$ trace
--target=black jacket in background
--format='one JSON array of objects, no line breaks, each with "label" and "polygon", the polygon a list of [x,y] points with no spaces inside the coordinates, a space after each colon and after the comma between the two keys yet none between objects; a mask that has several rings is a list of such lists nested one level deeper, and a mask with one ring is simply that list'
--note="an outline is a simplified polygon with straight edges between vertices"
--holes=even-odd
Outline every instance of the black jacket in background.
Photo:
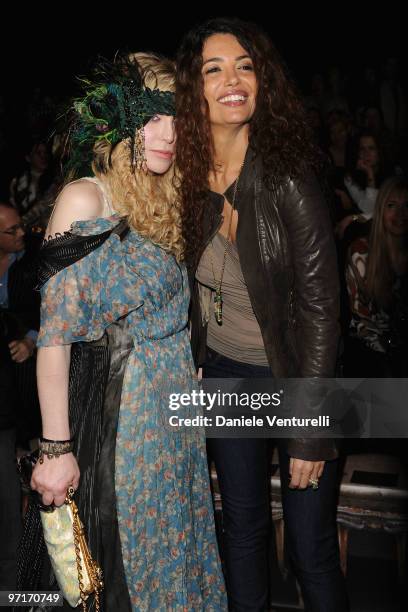
[{"label": "black jacket in background", "polygon": [[33,421],[38,420],[38,405],[35,374],[35,356],[31,357],[21,364],[17,364],[11,360],[8,344],[14,340],[22,339],[30,329],[38,331],[40,324],[40,293],[34,289],[37,283],[36,257],[40,239],[34,236],[27,239],[27,248],[22,258],[14,262],[10,267],[8,273],[8,298],[9,304],[7,309],[0,309],[0,429],[4,430],[15,426],[17,422],[21,423],[22,429],[27,429],[27,435],[31,434],[32,425],[25,425],[26,418]]}]

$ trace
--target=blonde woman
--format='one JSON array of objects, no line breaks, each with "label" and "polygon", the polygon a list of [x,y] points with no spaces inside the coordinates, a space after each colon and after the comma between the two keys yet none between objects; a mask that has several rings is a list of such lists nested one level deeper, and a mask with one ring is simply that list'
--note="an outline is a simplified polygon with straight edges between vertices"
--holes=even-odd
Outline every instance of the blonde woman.
[{"label": "blonde woman", "polygon": [[375,208],[369,240],[361,238],[352,243],[349,250],[346,278],[351,310],[350,336],[347,340],[345,359],[345,372],[346,376],[367,377],[405,377],[408,373],[407,350],[408,342],[408,180],[403,177],[395,177],[387,180],[380,189]]},{"label": "blonde woman", "polygon": [[172,63],[152,55],[136,54],[129,60],[101,65],[94,81],[85,81],[85,96],[74,103],[69,175],[79,177],[65,186],[59,197],[48,227],[49,237],[43,248],[42,283],[42,321],[38,344],[38,384],[43,423],[42,456],[33,473],[32,486],[42,497],[43,504],[62,505],[68,486],[73,485],[93,555],[101,562],[105,578],[105,610],[133,611],[172,610],[226,610],[224,587],[216,546],[203,431],[172,430],[169,424],[169,393],[192,390],[194,376],[187,329],[189,294],[186,272],[182,260],[183,248],[178,209],[172,187],[175,138]]}]

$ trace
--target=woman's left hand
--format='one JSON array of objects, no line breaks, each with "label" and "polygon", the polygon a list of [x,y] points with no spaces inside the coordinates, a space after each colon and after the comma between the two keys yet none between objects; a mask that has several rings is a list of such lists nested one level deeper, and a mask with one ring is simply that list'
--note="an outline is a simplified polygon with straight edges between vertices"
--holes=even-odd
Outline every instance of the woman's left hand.
[{"label": "woman's left hand", "polygon": [[289,488],[296,489],[305,489],[309,486],[312,486],[310,480],[318,480],[322,475],[325,463],[324,461],[308,461],[290,457],[289,471],[291,478]]}]

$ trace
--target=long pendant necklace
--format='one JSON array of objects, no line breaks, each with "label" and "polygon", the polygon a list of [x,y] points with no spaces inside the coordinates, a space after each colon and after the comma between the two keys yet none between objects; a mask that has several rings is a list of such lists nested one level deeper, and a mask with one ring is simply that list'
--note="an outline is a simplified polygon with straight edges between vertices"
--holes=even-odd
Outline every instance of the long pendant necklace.
[{"label": "long pendant necklace", "polygon": [[238,184],[243,165],[242,164],[237,178],[235,182],[231,207],[231,212],[229,221],[227,237],[223,256],[220,277],[218,281],[216,280],[215,276],[212,253],[214,248],[211,240],[210,258],[215,290],[214,297],[214,313],[217,324],[221,326],[223,322],[223,308],[222,285],[226,262],[227,254],[231,237],[232,221],[233,215],[235,208],[235,202]]}]

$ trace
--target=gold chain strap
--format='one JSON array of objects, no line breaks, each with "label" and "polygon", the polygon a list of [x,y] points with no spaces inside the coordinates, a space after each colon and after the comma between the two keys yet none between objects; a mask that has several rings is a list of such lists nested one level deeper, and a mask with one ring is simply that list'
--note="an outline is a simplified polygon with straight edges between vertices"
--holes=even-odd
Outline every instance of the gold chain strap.
[{"label": "gold chain strap", "polygon": [[86,598],[84,592],[84,588],[82,571],[81,554],[79,539],[77,520],[77,517],[74,513],[74,521],[73,525],[74,541],[76,557],[79,587],[80,591],[81,603],[83,612],[87,612]]},{"label": "gold chain strap", "polygon": [[[73,499],[74,491],[71,486],[67,491],[66,503],[70,505],[73,515],[73,531],[75,551],[79,586],[81,602],[83,612],[87,612],[87,606],[86,602],[87,594],[85,590],[81,556],[81,540],[83,540],[84,534],[83,527],[79,517],[78,509]],[[90,582],[94,592],[95,606],[95,612],[100,612],[100,591],[103,587],[102,574],[100,569],[88,554],[89,559],[85,559],[89,575]],[[85,557],[88,551],[84,551]]]}]

